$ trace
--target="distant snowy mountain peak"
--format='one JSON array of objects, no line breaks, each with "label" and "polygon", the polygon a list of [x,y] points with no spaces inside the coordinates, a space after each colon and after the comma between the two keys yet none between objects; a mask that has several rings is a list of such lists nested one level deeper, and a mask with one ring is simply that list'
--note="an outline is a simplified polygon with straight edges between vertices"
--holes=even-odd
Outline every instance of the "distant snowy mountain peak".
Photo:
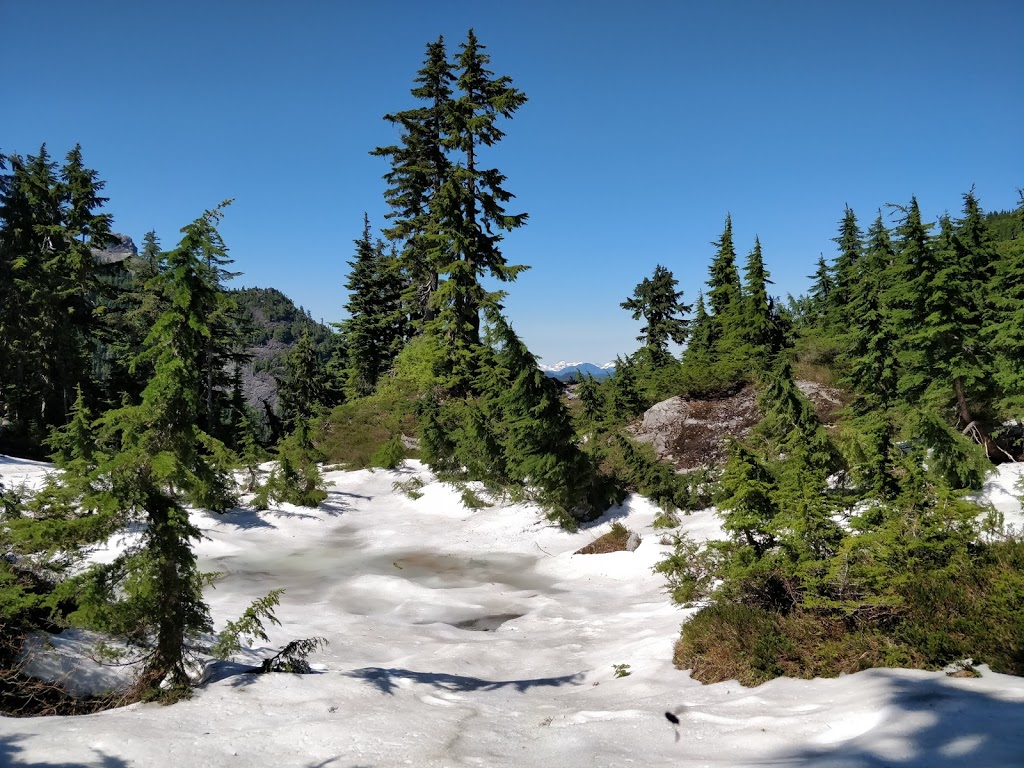
[{"label": "distant snowy mountain peak", "polygon": [[577,361],[569,362],[562,360],[560,360],[552,366],[539,365],[540,370],[547,372],[553,372],[555,373],[560,372],[568,368],[575,368],[586,364],[582,361]]},{"label": "distant snowy mountain peak", "polygon": [[569,362],[562,360],[551,366],[540,364],[538,368],[549,376],[564,381],[590,375],[597,379],[604,378],[612,374],[615,368],[615,363],[611,362],[603,366],[598,366],[592,363],[580,361]]}]

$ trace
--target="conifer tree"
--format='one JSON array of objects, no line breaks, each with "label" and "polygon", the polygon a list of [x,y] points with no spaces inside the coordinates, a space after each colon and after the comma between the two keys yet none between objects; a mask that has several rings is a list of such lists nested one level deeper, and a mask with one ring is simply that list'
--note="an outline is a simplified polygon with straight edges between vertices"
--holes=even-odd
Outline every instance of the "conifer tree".
[{"label": "conifer tree", "polygon": [[822,326],[833,302],[833,296],[835,288],[835,283],[832,270],[827,263],[823,255],[819,255],[816,267],[815,273],[807,278],[813,280],[807,300],[806,311],[807,321],[813,326]]},{"label": "conifer tree", "polygon": [[755,236],[755,245],[749,255],[744,270],[744,292],[742,296],[742,321],[736,334],[745,346],[741,354],[756,372],[765,370],[776,353],[781,350],[784,344],[784,337],[774,309],[774,301],[768,296],[767,287],[771,282],[763,261],[760,239]]},{"label": "conifer tree", "polygon": [[735,315],[740,311],[741,291],[740,277],[736,264],[736,254],[733,240],[731,214],[727,216],[721,239],[712,243],[717,250],[710,267],[707,300],[713,319],[713,341],[717,344],[732,325]]},{"label": "conifer tree", "polygon": [[580,382],[577,391],[577,397],[580,403],[583,423],[588,430],[592,430],[604,418],[605,404],[603,390],[591,374],[587,374]]},{"label": "conifer tree", "polygon": [[716,505],[722,514],[723,528],[737,540],[750,547],[758,558],[775,546],[776,540],[773,531],[779,511],[773,497],[777,487],[774,478],[755,453],[738,440],[729,440],[728,457],[720,482],[720,495]]},{"label": "conifer tree", "polygon": [[611,378],[611,416],[614,420],[629,421],[645,411],[645,405],[639,391],[635,368],[635,362],[630,356],[623,360],[617,356],[615,372]]},{"label": "conifer tree", "polygon": [[356,241],[356,258],[348,264],[352,267],[346,286],[350,296],[345,306],[350,316],[342,325],[345,337],[348,367],[346,390],[351,397],[364,396],[372,392],[382,374],[386,371],[400,350],[406,336],[406,323],[401,302],[403,285],[397,258],[384,254],[383,243],[372,243],[369,218],[365,215],[362,237]]},{"label": "conifer tree", "polygon": [[840,249],[834,265],[834,289],[831,293],[828,305],[828,314],[832,325],[841,329],[846,328],[851,318],[849,308],[857,273],[857,265],[863,254],[863,237],[855,213],[850,207],[846,206],[838,235],[834,240]]},{"label": "conifer tree", "polygon": [[282,417],[286,424],[292,425],[299,416],[308,419],[316,415],[322,410],[334,404],[333,394],[330,387],[326,370],[326,363],[321,357],[307,328],[296,345],[290,351],[285,362],[285,375],[278,383]]},{"label": "conifer tree", "polygon": [[[996,356],[994,376],[1001,390],[1000,407],[1020,421],[1024,417],[1024,238],[1018,238],[1005,257],[1000,260],[991,283],[991,305],[994,312],[992,320],[985,330],[985,336]],[[1020,204],[1015,215],[1024,232],[1024,191],[1021,191]],[[974,240],[968,235],[968,243]]]},{"label": "conifer tree", "polygon": [[457,96],[449,105],[450,132],[444,144],[454,161],[446,178],[433,200],[442,252],[432,257],[435,263],[444,260],[437,269],[446,279],[435,296],[437,315],[435,332],[442,341],[449,384],[456,389],[467,389],[476,374],[474,351],[480,344],[480,312],[486,309],[498,309],[503,293],[484,290],[481,278],[488,277],[504,282],[512,281],[526,267],[509,265],[498,247],[505,234],[525,224],[527,213],[508,214],[504,206],[514,196],[503,187],[505,176],[499,170],[483,166],[482,153],[505,137],[499,126],[499,118],[509,119],[526,102],[526,96],[513,86],[509,76],[495,76],[487,67],[491,59],[471,29],[456,58],[458,71],[456,86]]},{"label": "conifer tree", "polygon": [[82,500],[82,509],[92,511],[111,531],[142,522],[145,532],[141,543],[129,547],[111,563],[95,565],[71,583],[79,602],[71,620],[120,637],[144,649],[144,669],[139,680],[139,693],[158,691],[163,684],[173,693],[188,685],[186,643],[211,627],[208,610],[202,599],[202,582],[191,545],[200,535],[184,507],[185,502],[221,511],[231,503],[230,480],[214,458],[222,446],[198,426],[203,406],[203,360],[210,331],[206,317],[217,290],[205,273],[203,254],[210,246],[223,204],[184,228],[180,245],[167,255],[167,269],[153,279],[169,305],[149,333],[140,361],[152,360],[154,374],[142,394],[141,403],[112,410],[99,419],[98,443],[104,448],[91,473],[91,491]]},{"label": "conifer tree", "polygon": [[909,206],[900,209],[904,214],[896,230],[895,257],[891,265],[885,300],[889,308],[889,321],[899,332],[894,336],[898,344],[897,354],[900,376],[898,386],[903,397],[919,396],[928,382],[928,370],[922,346],[907,336],[907,329],[919,329],[925,324],[929,311],[928,303],[930,286],[938,272],[939,266],[928,225],[923,222],[916,197],[912,197]]},{"label": "conifer tree", "polygon": [[643,341],[655,368],[660,368],[673,361],[668,349],[669,341],[679,344],[685,343],[688,323],[682,316],[690,311],[691,307],[680,302],[684,292],[675,290],[677,283],[670,270],[658,264],[651,278],[645,278],[635,288],[632,296],[619,305],[630,312],[634,320],[644,319],[645,324],[636,340]]},{"label": "conifer tree", "polygon": [[401,243],[401,265],[410,282],[403,297],[415,328],[419,331],[435,317],[433,297],[438,288],[438,269],[450,261],[447,244],[439,232],[435,201],[450,172],[451,164],[445,144],[451,130],[450,119],[452,92],[455,75],[449,62],[443,37],[436,41],[428,44],[424,64],[418,73],[411,94],[423,104],[412,109],[386,115],[385,119],[400,130],[400,144],[376,148],[370,154],[391,159],[391,169],[384,177],[389,185],[384,197],[392,210],[385,216],[395,223],[383,231],[391,241]]},{"label": "conifer tree", "polygon": [[92,247],[103,247],[109,239],[110,215],[97,212],[107,200],[98,195],[103,186],[96,173],[85,167],[79,145],[69,152],[60,170],[43,145],[37,156],[7,156],[12,172],[4,181],[0,206],[0,272],[6,273],[4,302],[0,310],[0,361],[6,372],[2,402],[8,420],[36,445],[51,425],[63,424],[71,406],[77,385],[90,389],[99,271],[91,255]]},{"label": "conifer tree", "polygon": [[557,383],[539,370],[536,359],[498,312],[489,312],[497,348],[498,365],[509,373],[509,385],[490,395],[497,398],[500,404],[502,420],[502,446],[507,470],[511,476],[537,490],[540,503],[548,507],[554,518],[572,527],[574,520],[590,510],[584,508],[594,480],[594,473],[585,455],[576,444],[569,411],[561,400]]},{"label": "conifer tree", "polygon": [[685,369],[697,371],[707,370],[714,362],[713,319],[707,314],[703,291],[698,296],[694,312],[694,317],[689,326],[689,336],[686,348],[683,353],[682,359]]}]

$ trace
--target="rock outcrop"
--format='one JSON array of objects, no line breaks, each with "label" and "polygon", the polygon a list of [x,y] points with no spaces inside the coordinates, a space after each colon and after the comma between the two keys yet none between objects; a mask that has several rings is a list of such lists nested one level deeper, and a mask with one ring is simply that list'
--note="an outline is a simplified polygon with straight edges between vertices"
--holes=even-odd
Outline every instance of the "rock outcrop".
[{"label": "rock outcrop", "polygon": [[[757,405],[756,389],[749,384],[733,396],[722,398],[705,400],[677,396],[658,403],[645,412],[642,418],[628,427],[637,441],[651,444],[659,458],[672,464],[679,470],[688,471],[721,464],[725,459],[727,437],[745,438],[762,417]],[[795,383],[814,405],[819,417],[827,425],[834,423],[837,413],[843,404],[841,391],[810,381],[799,380]]]},{"label": "rock outcrop", "polygon": [[104,249],[91,249],[92,257],[100,264],[112,264],[121,262],[138,255],[138,249],[130,236],[118,233],[112,233],[112,242]]}]

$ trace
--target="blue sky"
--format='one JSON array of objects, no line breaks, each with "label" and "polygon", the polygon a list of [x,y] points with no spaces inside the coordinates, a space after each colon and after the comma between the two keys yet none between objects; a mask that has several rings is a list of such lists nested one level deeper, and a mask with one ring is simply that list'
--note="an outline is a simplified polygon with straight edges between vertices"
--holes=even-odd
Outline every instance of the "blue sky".
[{"label": "blue sky", "polygon": [[255,0],[149,2],[0,0],[4,69],[0,152],[34,153],[43,142],[60,157],[80,141],[87,161],[106,182],[116,229],[139,241],[151,227],[170,248],[183,225],[224,198],[236,198],[221,228],[245,285],[275,286],[323,320],[341,320],[347,267],[365,210],[375,227],[383,224],[384,161],[367,153],[397,137],[382,115],[414,105],[408,92],[427,43],[443,33],[453,51],[472,25],[498,73],[509,75],[530,100],[505,127],[507,139],[487,154],[517,198],[509,210],[529,212],[530,221],[503,244],[510,262],[532,265],[511,288],[506,311],[533,351],[549,363],[565,358],[602,362],[635,349],[638,326],[618,305],[659,262],[672,269],[689,302],[701,288],[727,212],[731,212],[741,259],[759,234],[778,295],[805,291],[819,253],[833,255],[836,225],[848,203],[866,225],[886,202],[903,203],[916,194],[927,216],[958,212],[962,194],[973,185],[987,210],[1013,208],[1024,179],[1024,43],[1024,4],[1017,0],[961,2],[553,2],[425,2],[274,2]]}]

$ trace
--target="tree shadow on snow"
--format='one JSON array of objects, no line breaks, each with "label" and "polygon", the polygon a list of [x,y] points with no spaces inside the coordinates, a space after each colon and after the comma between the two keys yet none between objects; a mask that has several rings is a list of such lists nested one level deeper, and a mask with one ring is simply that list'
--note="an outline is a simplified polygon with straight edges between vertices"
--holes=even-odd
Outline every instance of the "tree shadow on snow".
[{"label": "tree shadow on snow", "polygon": [[[970,679],[960,688],[944,678],[914,679],[894,678],[890,682],[890,692],[883,706],[884,717],[881,724],[862,735],[833,745],[805,748],[779,756],[771,755],[773,764],[780,758],[802,765],[835,768],[959,768],[963,766],[983,766],[987,768],[1021,767],[1024,762],[1024,700],[1012,700],[990,691],[970,691]],[[891,732],[885,726],[893,724]]]},{"label": "tree shadow on snow", "polygon": [[450,692],[466,692],[482,690],[486,691],[509,687],[513,687],[520,693],[536,687],[559,687],[565,685],[581,685],[584,675],[580,673],[556,677],[500,681],[491,681],[478,678],[444,673],[426,673],[403,669],[368,667],[344,673],[348,676],[360,679],[377,688],[383,693],[393,695],[397,687],[397,680],[408,680]]},{"label": "tree shadow on snow", "polygon": [[130,764],[122,759],[94,749],[95,758],[84,762],[71,762],[29,761],[19,757],[19,754],[28,750],[17,745],[23,738],[12,735],[0,735],[0,766],[4,766],[32,768],[128,768]]}]

